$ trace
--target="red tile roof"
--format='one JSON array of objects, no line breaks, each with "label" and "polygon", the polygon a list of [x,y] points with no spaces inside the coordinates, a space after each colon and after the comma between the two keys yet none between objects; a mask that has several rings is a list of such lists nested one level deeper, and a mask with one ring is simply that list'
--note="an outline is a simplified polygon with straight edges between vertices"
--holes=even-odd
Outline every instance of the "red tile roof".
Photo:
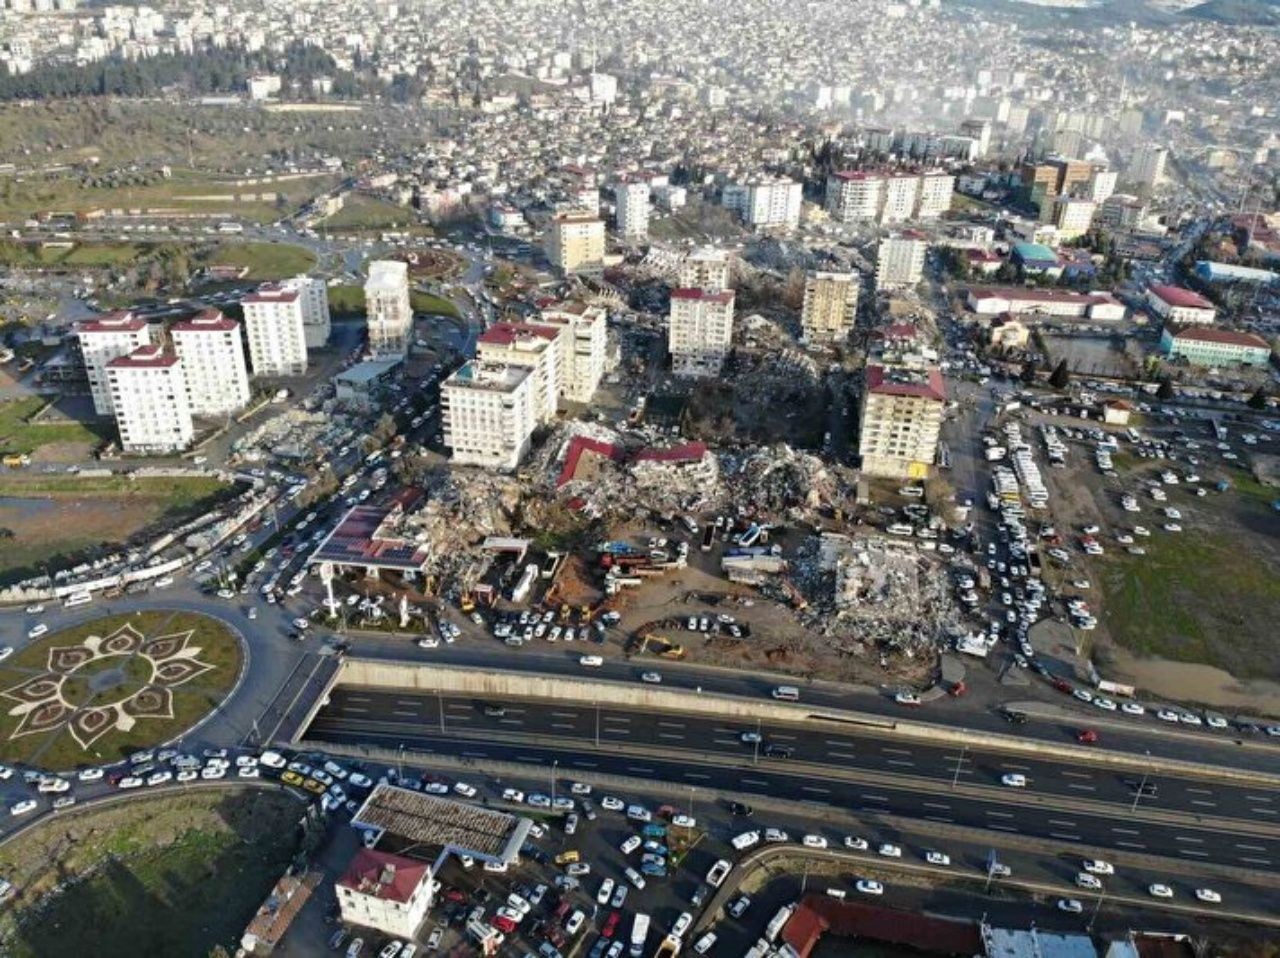
[{"label": "red tile roof", "polygon": [[664,463],[700,461],[705,455],[707,451],[706,444],[699,442],[692,442],[677,446],[661,449],[647,448],[638,452],[635,457],[635,462],[657,462]]},{"label": "red tile roof", "polygon": [[552,342],[561,332],[560,328],[529,323],[521,323],[499,322],[489,327],[478,339],[479,343],[505,346],[509,346],[519,341],[539,338]]},{"label": "red tile roof", "polygon": [[1189,340],[1210,343],[1269,349],[1269,343],[1261,336],[1253,333],[1208,327],[1188,327],[1170,331],[1175,340]]},{"label": "red tile roof", "polygon": [[115,358],[106,363],[108,368],[165,368],[174,366],[178,362],[178,358],[175,354],[165,352],[161,346],[155,345],[146,345],[138,348],[128,355]]},{"label": "red tile roof", "polygon": [[189,319],[175,323],[171,328],[171,332],[196,332],[219,331],[231,331],[237,329],[239,324],[216,309],[209,308],[201,311]]},{"label": "red tile roof", "polygon": [[272,286],[264,286],[241,300],[242,304],[271,303],[285,303],[297,301],[300,294],[295,290],[287,290]]},{"label": "red tile roof", "polygon": [[1154,285],[1149,288],[1149,292],[1171,307],[1207,309],[1215,309],[1214,304],[1197,293],[1185,288],[1169,285]]},{"label": "red tile roof", "polygon": [[946,399],[945,385],[940,370],[936,367],[929,367],[923,381],[919,377],[901,378],[892,376],[885,366],[874,364],[866,368],[866,386],[869,394],[916,397],[930,399],[942,402]]},{"label": "red tile roof", "polygon": [[976,923],[935,917],[857,902],[843,902],[825,895],[806,895],[784,928],[781,936],[804,958],[824,932],[843,938],[856,938],[907,946],[925,953],[944,955],[970,956],[983,953],[980,931]]},{"label": "red tile roof", "polygon": [[81,322],[76,328],[78,333],[116,333],[124,331],[136,332],[146,327],[146,320],[134,317],[132,312],[125,310],[118,310],[102,314],[95,318]]},{"label": "red tile roof", "polygon": [[362,847],[354,855],[345,873],[337,882],[338,886],[352,889],[366,896],[403,903],[409,901],[418,885],[430,877],[430,867],[427,863]]},{"label": "red tile roof", "polygon": [[702,300],[723,304],[734,302],[734,290],[724,290],[714,292],[698,288],[677,288],[672,291],[670,298],[684,300]]},{"label": "red tile roof", "polygon": [[621,461],[623,454],[621,447],[583,436],[576,436],[571,439],[566,455],[565,461],[557,480],[557,488],[573,480],[583,454],[591,453],[615,462]]}]

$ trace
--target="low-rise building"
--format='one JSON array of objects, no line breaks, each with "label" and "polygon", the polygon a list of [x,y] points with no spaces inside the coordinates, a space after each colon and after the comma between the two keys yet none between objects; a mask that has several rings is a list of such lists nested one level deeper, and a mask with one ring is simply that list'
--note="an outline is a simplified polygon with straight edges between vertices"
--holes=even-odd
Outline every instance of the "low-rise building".
[{"label": "low-rise building", "polygon": [[966,299],[967,307],[979,316],[995,316],[1005,313],[1016,315],[1041,315],[1059,318],[1086,318],[1102,321],[1121,321],[1126,315],[1126,306],[1111,295],[1103,292],[1079,293],[1063,290],[1039,289],[1020,287],[974,287],[968,289]]},{"label": "low-rise building", "polygon": [[107,373],[107,366],[111,360],[130,354],[139,348],[152,342],[150,326],[144,320],[127,311],[115,311],[80,323],[75,329],[89,384],[95,412],[102,416],[112,415],[113,410],[110,384]]},{"label": "low-rise building", "polygon": [[195,416],[227,416],[248,404],[251,395],[241,325],[215,309],[205,309],[190,319],[176,323],[169,330],[176,355],[180,359],[186,379],[191,412]]},{"label": "low-rise building", "polygon": [[732,343],[735,295],[732,290],[709,291],[701,288],[680,288],[672,291],[670,301],[668,346],[671,354],[673,373],[678,376],[701,377],[719,375]]},{"label": "low-rise building", "polygon": [[122,452],[143,454],[168,454],[182,451],[192,442],[194,431],[185,373],[177,356],[158,345],[145,345],[126,356],[118,357],[107,363],[106,370]]},{"label": "low-rise building", "polygon": [[1210,325],[1216,320],[1216,308],[1212,302],[1192,290],[1177,286],[1156,284],[1149,287],[1147,291],[1147,301],[1153,312],[1168,324],[1176,326],[1195,325]]},{"label": "low-rise building", "polygon": [[349,925],[374,929],[394,937],[412,940],[425,919],[433,900],[432,868],[429,863],[362,847],[355,853],[342,877],[334,884],[342,921]]},{"label": "low-rise building", "polygon": [[993,319],[988,329],[988,343],[994,350],[1020,350],[1025,348],[1029,340],[1030,330],[1025,324],[1006,314]]},{"label": "low-rise building", "polygon": [[1270,362],[1271,348],[1266,339],[1253,333],[1201,326],[1179,328],[1166,324],[1161,334],[1161,346],[1164,353],[1172,359],[1181,359],[1192,365],[1211,367],[1264,367]]},{"label": "low-rise building", "polygon": [[454,463],[510,471],[516,468],[528,450],[533,432],[537,424],[535,389],[536,379],[530,367],[486,363],[473,359],[451,374],[441,385],[444,443],[452,449]]},{"label": "low-rise building", "polygon": [[866,369],[860,424],[859,445],[863,473],[869,476],[899,479],[927,478],[935,460],[946,397],[941,371],[935,366],[870,364]]},{"label": "low-rise building", "polygon": [[308,363],[304,317],[301,295],[297,290],[285,289],[273,283],[261,287],[241,301],[253,375],[262,377],[298,376],[306,374]]},{"label": "low-rise building", "polygon": [[806,277],[801,315],[801,327],[804,337],[811,341],[832,341],[844,339],[853,325],[857,308],[859,289],[857,274],[817,271],[810,271]]}]

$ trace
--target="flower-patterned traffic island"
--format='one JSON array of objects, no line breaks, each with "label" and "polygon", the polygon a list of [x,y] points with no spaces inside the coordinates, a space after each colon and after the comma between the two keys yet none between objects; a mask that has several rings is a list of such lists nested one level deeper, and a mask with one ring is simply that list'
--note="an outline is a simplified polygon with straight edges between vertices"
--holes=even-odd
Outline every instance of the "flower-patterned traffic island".
[{"label": "flower-patterned traffic island", "polygon": [[35,641],[0,665],[0,761],[59,770],[114,761],[136,750],[175,738],[219,704],[239,676],[242,658],[239,639],[228,627],[209,617],[187,612],[151,611],[103,618]]}]

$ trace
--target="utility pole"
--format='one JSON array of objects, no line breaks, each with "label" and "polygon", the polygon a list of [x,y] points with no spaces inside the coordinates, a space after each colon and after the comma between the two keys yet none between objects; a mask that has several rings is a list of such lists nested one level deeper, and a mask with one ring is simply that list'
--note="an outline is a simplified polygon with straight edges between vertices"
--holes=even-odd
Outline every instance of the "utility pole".
[{"label": "utility pole", "polygon": [[593,703],[595,707],[595,743],[598,748],[601,743],[601,711],[599,702]]},{"label": "utility pole", "polygon": [[1091,932],[1099,915],[1105,895],[1105,888],[1100,891],[1096,900],[1094,910],[1086,927],[1087,931]]},{"label": "utility pole", "polygon": [[445,734],[445,715],[443,699],[441,690],[437,688],[437,694],[438,708],[440,731],[442,735]]},{"label": "utility pole", "polygon": [[762,727],[762,721],[758,716],[756,734],[753,746],[753,765],[758,765],[759,752],[762,735],[761,733]]},{"label": "utility pole", "polygon": [[552,809],[554,812],[555,804],[556,783],[558,764],[558,759],[554,759],[552,765],[550,785]]},{"label": "utility pole", "polygon": [[[1144,769],[1141,781],[1135,795],[1131,810],[1131,814],[1136,813],[1139,804],[1145,792],[1145,788],[1148,780],[1149,769]],[[1144,750],[1144,753],[1149,760],[1150,754],[1149,750]]]},{"label": "utility pole", "polygon": [[961,753],[956,762],[955,770],[951,785],[952,790],[957,786],[959,777],[964,763],[967,752],[967,743],[962,746]]}]

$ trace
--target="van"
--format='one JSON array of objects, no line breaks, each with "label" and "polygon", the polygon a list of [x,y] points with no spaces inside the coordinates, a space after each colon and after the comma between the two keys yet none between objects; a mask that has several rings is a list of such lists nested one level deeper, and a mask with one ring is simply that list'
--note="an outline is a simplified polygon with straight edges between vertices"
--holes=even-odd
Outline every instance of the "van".
[{"label": "van", "polygon": [[731,843],[736,850],[740,851],[744,851],[758,844],[760,840],[760,832],[752,830],[742,833],[732,838]]},{"label": "van", "polygon": [[64,608],[71,608],[92,603],[92,595],[88,592],[81,592],[70,595],[64,600]]},{"label": "van", "polygon": [[798,701],[800,696],[798,688],[791,686],[778,686],[772,692],[772,697],[777,700],[790,701]]}]

